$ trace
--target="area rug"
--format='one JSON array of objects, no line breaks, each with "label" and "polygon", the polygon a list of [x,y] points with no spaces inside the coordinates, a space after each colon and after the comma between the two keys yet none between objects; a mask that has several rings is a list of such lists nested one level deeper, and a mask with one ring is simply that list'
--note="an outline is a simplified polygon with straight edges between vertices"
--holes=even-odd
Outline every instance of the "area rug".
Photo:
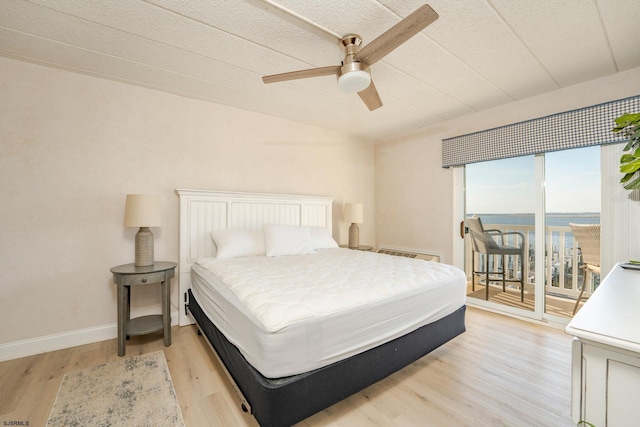
[{"label": "area rug", "polygon": [[65,374],[52,409],[47,425],[51,427],[86,426],[185,426],[163,351],[152,353],[129,358]]}]

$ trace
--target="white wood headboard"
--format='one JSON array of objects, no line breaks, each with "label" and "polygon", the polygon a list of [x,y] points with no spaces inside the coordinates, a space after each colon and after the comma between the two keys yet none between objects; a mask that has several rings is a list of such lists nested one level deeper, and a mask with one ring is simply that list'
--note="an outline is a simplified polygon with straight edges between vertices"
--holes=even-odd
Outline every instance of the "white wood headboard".
[{"label": "white wood headboard", "polygon": [[235,229],[258,230],[265,224],[295,225],[325,227],[332,233],[332,206],[333,198],[321,196],[289,195],[177,189],[176,192],[180,198],[179,280],[180,298],[180,326],[190,324],[194,321],[187,315],[184,307],[187,290],[191,287],[190,273],[192,264],[200,258],[213,256],[215,247],[210,235],[211,231],[218,229]]}]

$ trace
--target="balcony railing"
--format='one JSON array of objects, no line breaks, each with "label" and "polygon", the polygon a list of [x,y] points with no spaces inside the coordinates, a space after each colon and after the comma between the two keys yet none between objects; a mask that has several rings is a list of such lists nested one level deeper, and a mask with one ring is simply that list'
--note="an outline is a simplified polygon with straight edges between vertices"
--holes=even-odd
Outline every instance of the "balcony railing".
[{"label": "balcony railing", "polygon": [[[575,248],[573,236],[569,226],[550,226],[545,228],[545,291],[551,294],[577,298],[580,292],[580,286],[583,282],[583,271],[579,268],[580,262],[579,250]],[[519,279],[520,269],[526,278],[525,287],[527,291],[532,292],[536,282],[535,271],[534,226],[495,224],[485,224],[485,229],[498,229],[505,232],[520,232],[524,235],[525,259],[521,269],[519,256],[506,256],[504,267],[501,256],[490,256],[489,263],[489,271],[495,271],[494,266],[501,270],[506,269],[507,278]],[[465,247],[466,255],[465,259],[467,276],[471,277],[473,252],[469,233],[465,238]],[[476,268],[481,270],[484,265],[484,254],[476,254]],[[585,296],[589,295],[600,280],[597,278],[591,282],[591,289],[585,289]],[[517,242],[504,238],[503,245],[513,245]],[[509,239],[515,239],[512,234]]]}]

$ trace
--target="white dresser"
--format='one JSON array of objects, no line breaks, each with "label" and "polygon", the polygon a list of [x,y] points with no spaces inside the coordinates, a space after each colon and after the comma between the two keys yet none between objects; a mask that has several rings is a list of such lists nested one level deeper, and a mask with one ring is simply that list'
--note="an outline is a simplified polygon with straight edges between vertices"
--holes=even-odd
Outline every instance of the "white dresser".
[{"label": "white dresser", "polygon": [[572,418],[574,422],[584,420],[598,427],[640,426],[640,271],[625,269],[618,264],[610,272],[565,329],[567,333],[576,337],[572,345]]}]

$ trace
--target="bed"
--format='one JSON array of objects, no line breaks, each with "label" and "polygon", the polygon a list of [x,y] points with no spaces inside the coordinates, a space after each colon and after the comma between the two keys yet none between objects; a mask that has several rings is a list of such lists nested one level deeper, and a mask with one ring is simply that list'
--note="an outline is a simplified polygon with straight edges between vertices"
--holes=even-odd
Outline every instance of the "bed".
[{"label": "bed", "polygon": [[[262,427],[291,425],[363,389],[420,358],[464,331],[464,297],[466,283],[463,272],[443,264],[338,248],[331,236],[337,234],[334,229],[332,199],[327,197],[282,195],[190,190],[176,190],[180,197],[180,251],[179,286],[186,306],[180,312],[180,325],[195,323],[208,342],[237,392],[243,409],[251,413]],[[404,287],[386,285],[397,280],[394,276],[413,278],[402,282]],[[255,249],[261,235],[266,248]],[[423,285],[420,278],[429,276],[429,285]],[[428,295],[420,288],[433,287]]]}]

